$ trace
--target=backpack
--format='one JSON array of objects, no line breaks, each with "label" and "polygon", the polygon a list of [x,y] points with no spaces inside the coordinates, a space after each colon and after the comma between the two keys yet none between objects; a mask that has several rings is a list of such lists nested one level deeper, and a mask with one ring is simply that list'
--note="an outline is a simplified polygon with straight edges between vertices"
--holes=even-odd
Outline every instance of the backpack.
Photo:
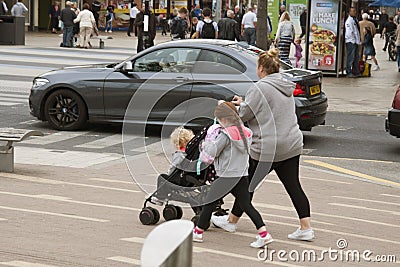
[{"label": "backpack", "polygon": [[214,23],[213,21],[206,23],[208,22],[203,21],[204,24],[203,25],[201,34],[201,38],[206,39],[215,39],[215,31],[213,23]]},{"label": "backpack", "polygon": [[180,17],[176,17],[172,20],[171,25],[171,34],[173,38],[184,38],[185,36],[185,27],[183,19],[180,18]]}]

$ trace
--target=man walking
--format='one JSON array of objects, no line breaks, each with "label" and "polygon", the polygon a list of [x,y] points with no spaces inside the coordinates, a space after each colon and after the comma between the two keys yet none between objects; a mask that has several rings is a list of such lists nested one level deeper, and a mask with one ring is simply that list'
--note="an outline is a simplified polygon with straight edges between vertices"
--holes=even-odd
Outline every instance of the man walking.
[{"label": "man walking", "polygon": [[231,10],[227,10],[227,17],[222,19],[218,22],[218,39],[221,39],[235,41],[235,39],[240,42],[240,34],[239,29],[237,25],[237,23],[234,19],[235,15],[233,11]]},{"label": "man walking", "polygon": [[306,33],[306,29],[307,15],[307,9],[305,8],[301,14],[300,17],[300,21],[301,31],[302,31],[300,36],[299,37],[300,40]]},{"label": "man walking", "polygon": [[170,28],[171,32],[171,35],[172,39],[185,39],[186,37],[186,33],[188,29],[187,16],[188,10],[184,7],[183,7],[178,10],[178,14],[176,17],[172,19]]},{"label": "man walking", "polygon": [[[138,53],[149,47],[154,46],[154,41],[156,34],[156,23],[157,23],[155,15],[151,12],[150,7],[146,11],[146,6],[144,3],[142,6],[142,10],[138,13],[135,20],[135,24],[137,28],[137,34],[138,38],[137,47],[137,53]],[[148,32],[144,32],[145,15],[149,17],[148,22]]]},{"label": "man walking", "polygon": [[212,20],[211,19],[211,10],[208,8],[204,8],[203,12],[204,18],[204,20],[200,20],[197,25],[196,30],[196,37],[194,38],[211,39],[217,39],[218,37],[218,28],[217,23]]},{"label": "man walking", "polygon": [[[130,10],[130,23],[127,34],[129,36],[131,36],[131,33],[133,30],[136,17],[139,12],[138,8],[137,10],[137,5],[134,1]],[[135,36],[136,34],[136,28],[135,30]]]},{"label": "man walking", "polygon": [[355,8],[350,8],[349,15],[345,23],[345,38],[347,53],[347,62],[346,69],[347,77],[352,78],[356,77],[360,77],[359,62],[359,58],[358,47],[361,43],[359,26],[358,22],[356,18],[357,13]]},{"label": "man walking", "polygon": [[383,25],[383,29],[382,31],[381,38],[384,37],[385,39],[385,44],[383,50],[384,51],[386,51],[388,45],[390,40],[390,36],[396,31],[397,27],[398,26],[394,23],[394,19],[392,15],[390,18],[389,16],[389,21]]},{"label": "man walking", "polygon": [[241,35],[244,36],[246,42],[250,45],[255,45],[256,37],[256,30],[257,18],[255,13],[253,13],[253,8],[249,7],[247,12],[243,17],[241,27]]},{"label": "man walking", "polygon": [[92,12],[95,19],[96,27],[99,28],[99,13],[101,9],[101,3],[97,0],[92,3]]},{"label": "man walking", "polygon": [[11,11],[11,15],[14,16],[24,16],[28,10],[24,4],[21,2],[24,0],[18,0],[18,2],[12,7]]},{"label": "man walking", "polygon": [[71,8],[72,3],[69,1],[66,2],[66,6],[61,12],[61,18],[60,18],[64,25],[63,34],[63,47],[72,47],[73,30],[74,26],[74,20],[77,16],[76,14]]}]

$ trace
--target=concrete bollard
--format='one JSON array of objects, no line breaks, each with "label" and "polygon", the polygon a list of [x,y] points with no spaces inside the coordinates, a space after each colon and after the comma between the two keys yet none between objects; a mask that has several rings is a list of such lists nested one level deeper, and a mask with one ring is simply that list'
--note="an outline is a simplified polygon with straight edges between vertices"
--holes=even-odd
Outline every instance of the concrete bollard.
[{"label": "concrete bollard", "polygon": [[192,267],[192,255],[193,251],[192,240],[192,233],[194,225],[191,221],[185,220],[171,220],[173,221],[168,221],[156,227],[147,237],[143,246],[141,254],[141,266],[146,267],[154,267],[158,266],[165,267],[174,267],[179,266]]}]

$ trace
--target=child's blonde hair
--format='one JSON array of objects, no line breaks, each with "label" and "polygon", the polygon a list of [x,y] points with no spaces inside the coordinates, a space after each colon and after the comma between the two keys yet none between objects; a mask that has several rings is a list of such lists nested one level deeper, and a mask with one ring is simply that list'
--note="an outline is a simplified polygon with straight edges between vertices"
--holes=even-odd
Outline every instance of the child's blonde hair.
[{"label": "child's blonde hair", "polygon": [[186,146],[189,142],[194,136],[194,134],[192,130],[186,129],[182,127],[178,127],[170,134],[171,141],[177,149],[185,148]]}]

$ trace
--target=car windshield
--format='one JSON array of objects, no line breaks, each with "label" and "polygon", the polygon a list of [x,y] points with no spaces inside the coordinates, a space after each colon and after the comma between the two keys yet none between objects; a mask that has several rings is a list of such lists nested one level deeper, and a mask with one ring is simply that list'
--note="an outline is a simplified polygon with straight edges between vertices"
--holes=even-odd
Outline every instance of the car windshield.
[{"label": "car windshield", "polygon": [[[245,42],[237,42],[239,43],[235,43],[227,45],[227,47],[231,47],[230,48],[239,52],[245,53],[245,54],[249,55],[257,61],[258,57],[259,54],[265,51],[257,47],[249,45]],[[293,67],[284,62],[280,60],[280,68],[283,70],[288,70],[293,69]]]}]

